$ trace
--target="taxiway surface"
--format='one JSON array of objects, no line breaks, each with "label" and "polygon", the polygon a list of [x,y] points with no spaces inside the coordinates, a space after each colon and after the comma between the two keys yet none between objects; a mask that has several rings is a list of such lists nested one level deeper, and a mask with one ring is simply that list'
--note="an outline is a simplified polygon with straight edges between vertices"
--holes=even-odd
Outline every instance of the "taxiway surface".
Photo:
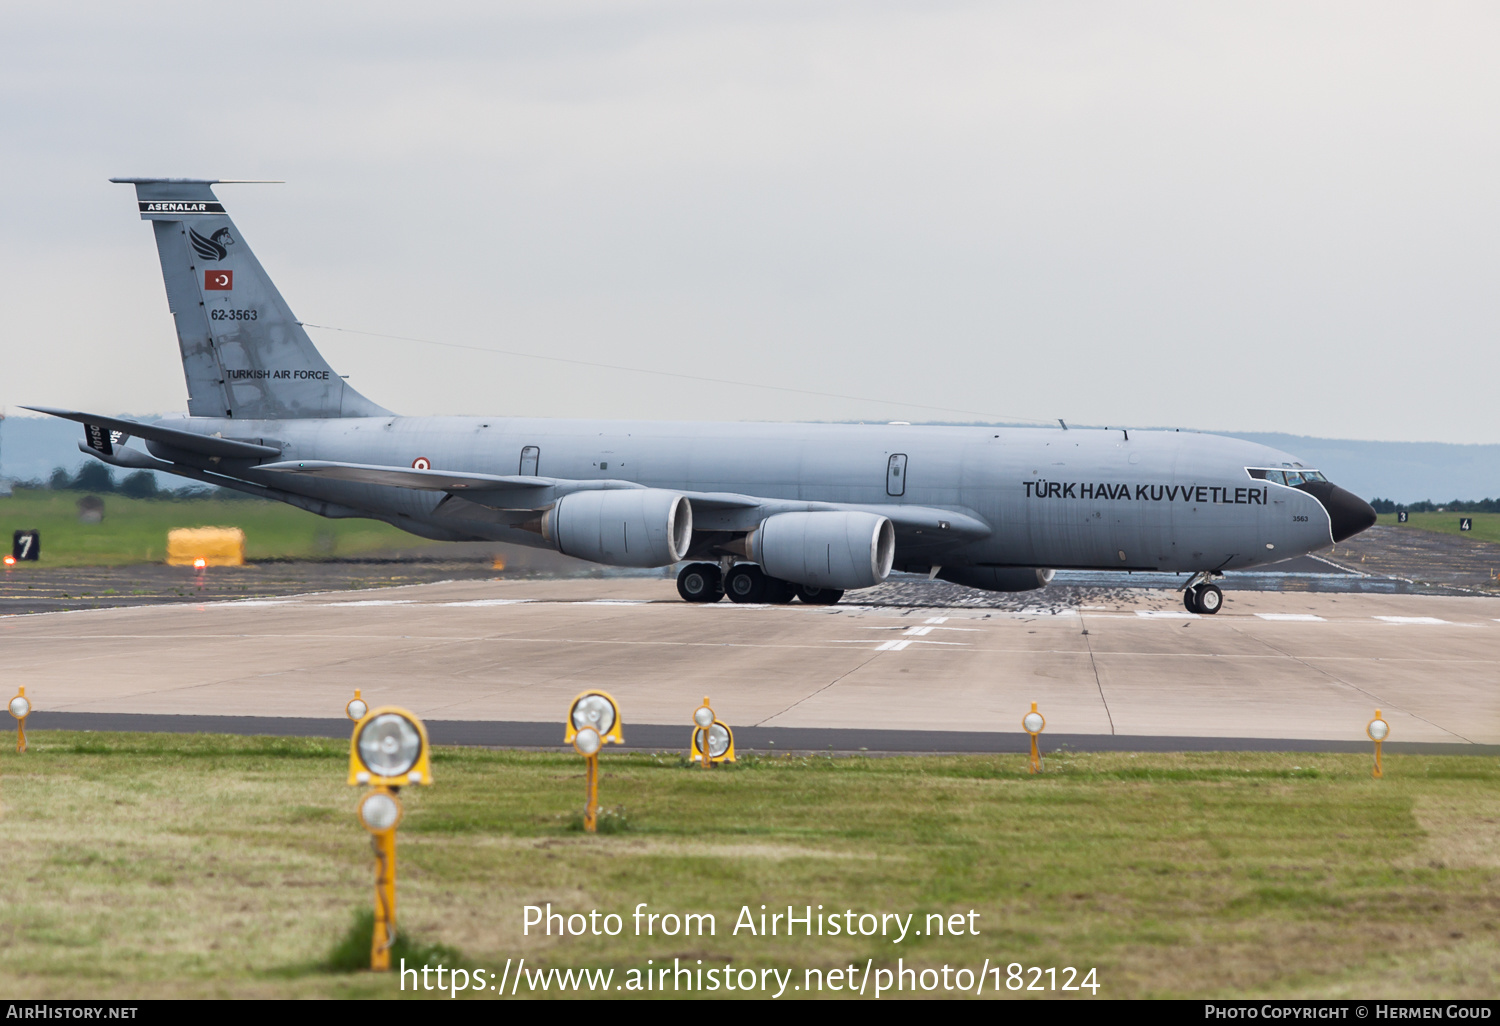
[{"label": "taxiway surface", "polygon": [[1074,607],[1048,606],[1045,590],[1031,609],[1003,610],[910,605],[762,606],[684,604],[661,579],[543,581],[472,580],[263,600],[106,609],[0,618],[0,640],[12,680],[24,682],[38,710],[35,726],[106,726],[109,713],[153,717],[254,717],[334,723],[356,687],[372,705],[399,704],[444,725],[472,724],[476,742],[490,723],[497,744],[531,724],[558,724],[575,693],[601,687],[619,699],[627,726],[684,724],[704,694],[737,730],[816,732],[833,739],[841,731],[908,740],[891,750],[973,750],[922,741],[1015,730],[1033,700],[1047,716],[1048,737],[1141,739],[1143,747],[1220,738],[1231,748],[1248,739],[1362,743],[1364,724],[1379,706],[1392,724],[1392,741],[1484,746],[1500,745],[1500,703],[1493,683],[1500,646],[1500,597],[1238,592],[1218,617],[1193,617],[1172,592],[1140,591]]}]

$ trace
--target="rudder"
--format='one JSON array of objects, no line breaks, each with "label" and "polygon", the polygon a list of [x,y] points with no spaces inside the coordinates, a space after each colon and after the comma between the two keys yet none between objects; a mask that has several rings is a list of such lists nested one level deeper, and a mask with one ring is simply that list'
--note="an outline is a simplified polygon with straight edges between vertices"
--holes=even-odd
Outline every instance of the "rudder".
[{"label": "rudder", "polygon": [[386,415],[390,413],[348,386],[321,356],[211,190],[216,180],[117,178],[111,182],[134,184],[140,216],[152,222],[171,312],[174,316],[189,396],[189,415],[243,419],[331,418]]}]

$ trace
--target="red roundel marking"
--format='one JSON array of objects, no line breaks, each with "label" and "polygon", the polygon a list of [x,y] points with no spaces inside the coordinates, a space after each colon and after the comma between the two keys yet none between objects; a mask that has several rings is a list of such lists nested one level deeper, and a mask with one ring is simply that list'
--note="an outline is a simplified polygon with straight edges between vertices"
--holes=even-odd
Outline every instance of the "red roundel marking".
[{"label": "red roundel marking", "polygon": [[412,469],[427,470],[431,469],[431,465],[430,460],[425,457],[417,457],[412,463]]}]

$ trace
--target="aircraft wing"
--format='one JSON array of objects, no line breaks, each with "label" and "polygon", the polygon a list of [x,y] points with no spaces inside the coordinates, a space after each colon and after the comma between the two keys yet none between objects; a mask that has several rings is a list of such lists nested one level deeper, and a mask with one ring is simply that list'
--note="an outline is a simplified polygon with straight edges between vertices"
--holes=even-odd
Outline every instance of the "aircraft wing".
[{"label": "aircraft wing", "polygon": [[111,431],[165,444],[177,449],[210,457],[256,459],[278,456],[282,453],[279,448],[148,424],[126,419],[47,407],[24,407],[22,408],[82,423],[86,429],[98,428],[102,445],[94,445],[94,433],[90,431],[90,447],[109,456],[115,444],[108,436]]},{"label": "aircraft wing", "polygon": [[431,491],[477,491],[522,488],[546,489],[562,483],[558,479],[534,476],[496,475],[326,461],[307,460],[264,464],[256,469],[274,472],[367,484]]},{"label": "aircraft wing", "polygon": [[620,480],[576,480],[528,475],[499,475],[313,460],[264,464],[255,469],[302,476],[427,491],[444,491],[453,495],[462,494],[468,501],[500,510],[536,510],[549,506],[563,495],[576,491],[644,488],[641,484]]},{"label": "aircraft wing", "polygon": [[[579,480],[523,475],[498,475],[328,461],[309,460],[262,464],[257,470],[392,487],[462,494],[469,501],[496,509],[541,509],[570,492],[604,489],[634,489],[646,486],[624,480]],[[779,499],[733,493],[682,491],[694,508],[695,525],[706,530],[748,531],[766,517],[786,512],[863,510],[890,518],[898,533],[935,542],[967,542],[990,536],[991,525],[966,510],[899,504],[858,504]]]},{"label": "aircraft wing", "polygon": [[876,504],[842,503],[768,498],[730,493],[709,493],[684,491],[693,507],[695,528],[709,530],[750,530],[766,517],[785,512],[860,511],[884,516],[892,521],[898,535],[923,536],[923,541],[944,542],[969,542],[987,537],[994,532],[989,524],[970,510],[902,504]]}]

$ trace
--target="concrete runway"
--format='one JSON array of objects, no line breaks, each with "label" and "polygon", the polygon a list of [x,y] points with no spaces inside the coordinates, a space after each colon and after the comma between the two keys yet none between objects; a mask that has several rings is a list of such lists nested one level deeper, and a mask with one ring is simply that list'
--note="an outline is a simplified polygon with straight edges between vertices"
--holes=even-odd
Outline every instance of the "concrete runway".
[{"label": "concrete runway", "polygon": [[704,694],[746,741],[785,738],[791,747],[887,750],[1013,750],[1021,717],[1035,700],[1048,719],[1048,742],[1076,739],[1080,747],[1235,747],[1359,749],[1365,723],[1378,705],[1392,724],[1392,741],[1480,752],[1500,743],[1500,703],[1493,684],[1500,647],[1500,598],[1238,592],[1216,618],[1187,615],[1172,593],[1143,591],[1072,608],[1015,611],[897,606],[691,606],[679,601],[669,580],[462,581],[266,600],[109,609],[0,618],[0,640],[11,682],[24,683],[38,710],[34,728],[150,722],[101,714],[137,714],[181,728],[211,729],[208,717],[302,718],[311,733],[338,732],[337,717],[356,686],[372,704],[403,704],[468,743],[548,743],[535,724],[559,724],[573,695],[588,687],[609,689],[621,704],[627,737],[671,747]]}]

